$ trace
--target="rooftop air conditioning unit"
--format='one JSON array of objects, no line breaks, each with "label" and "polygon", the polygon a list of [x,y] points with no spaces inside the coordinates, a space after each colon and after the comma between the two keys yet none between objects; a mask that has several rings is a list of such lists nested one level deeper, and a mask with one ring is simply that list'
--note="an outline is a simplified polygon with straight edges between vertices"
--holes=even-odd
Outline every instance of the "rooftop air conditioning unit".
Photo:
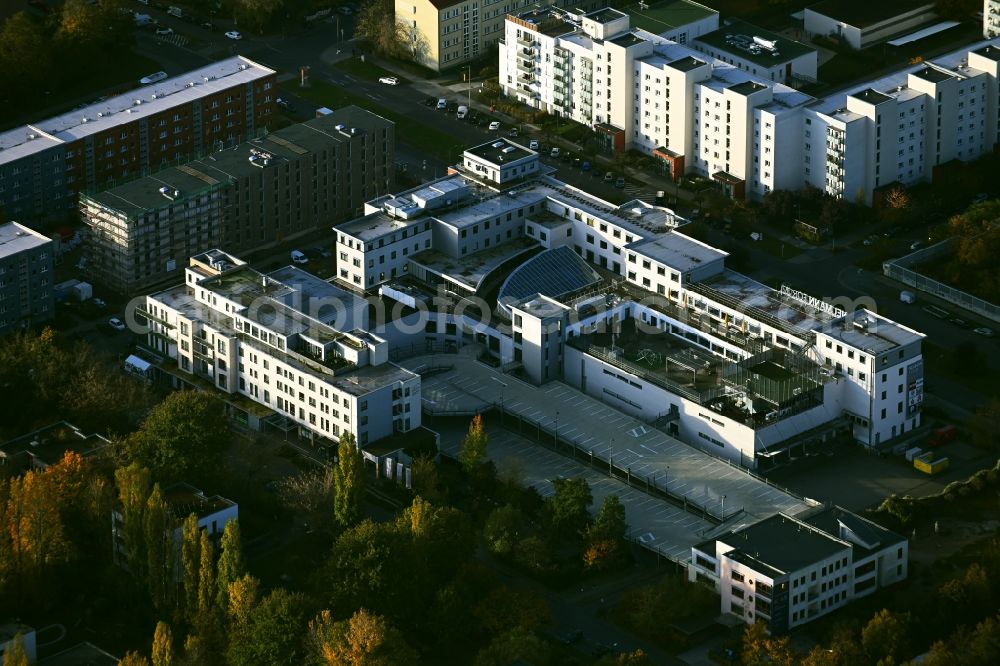
[{"label": "rooftop air conditioning unit", "polygon": [[342,124],[337,124],[334,128],[338,131],[342,131],[346,129],[346,125]]},{"label": "rooftop air conditioning unit", "polygon": [[180,191],[176,189],[172,188],[168,186],[163,186],[159,188],[159,192],[165,197],[171,200],[176,200],[180,195]]},{"label": "rooftop air conditioning unit", "polygon": [[81,118],[81,122],[84,123],[86,123],[90,120],[85,116]]}]

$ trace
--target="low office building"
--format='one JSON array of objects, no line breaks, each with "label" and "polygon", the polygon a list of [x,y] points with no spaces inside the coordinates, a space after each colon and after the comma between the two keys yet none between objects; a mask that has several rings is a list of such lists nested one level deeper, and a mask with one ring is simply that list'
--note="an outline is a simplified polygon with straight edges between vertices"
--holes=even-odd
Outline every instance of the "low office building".
[{"label": "low office building", "polygon": [[212,388],[223,393],[234,417],[255,430],[268,425],[285,430],[298,430],[300,436],[316,442],[336,442],[343,433],[351,433],[361,446],[420,426],[420,377],[388,362],[388,343],[367,331],[367,303],[362,299],[292,266],[264,275],[235,257],[216,249],[191,258],[181,286],[148,296],[140,314],[149,322],[148,350],[163,361],[156,367],[178,387]]},{"label": "low office building", "polygon": [[769,81],[783,83],[797,79],[808,82],[816,81],[818,57],[814,48],[736,19],[728,19],[720,29],[696,38],[692,43],[693,48],[715,59],[735,66],[753,75]]},{"label": "low office building", "polygon": [[721,535],[692,548],[688,574],[690,580],[711,583],[720,595],[721,611],[749,624],[764,622],[772,634],[781,634],[831,612],[882,587],[904,580],[908,574],[908,541],[903,537],[839,507],[829,507],[798,517],[778,514],[747,527]]},{"label": "low office building", "polygon": [[0,224],[0,336],[50,320],[54,315],[54,287],[53,278],[54,252],[52,240],[27,227],[15,222]]},{"label": "low office building", "polygon": [[933,21],[936,17],[936,2],[915,3],[910,0],[883,0],[879,2],[859,2],[855,0],[825,0],[804,9],[804,29],[809,36],[828,37],[856,49],[862,49],[914,30]]},{"label": "low office building", "polygon": [[[539,163],[537,154],[504,138],[469,150],[451,175],[399,194],[369,202],[369,215],[336,227],[341,283],[418,308],[418,301],[445,305],[445,314],[429,312],[430,322],[391,322],[380,331],[394,350],[448,348],[478,340],[503,367],[516,367],[529,382],[564,381],[686,441],[747,466],[776,462],[841,435],[879,447],[920,425],[923,390],[922,335],[865,309],[851,313],[791,289],[776,290],[726,268],[726,253],[682,234],[682,221],[669,210],[634,200],[617,207],[562,183]],[[467,315],[472,296],[489,298],[484,316]]]},{"label": "low office building", "polygon": [[121,293],[131,294],[178,279],[188,257],[220,245],[240,252],[254,251],[357,215],[367,200],[390,191],[394,180],[394,123],[353,105],[297,125],[293,125],[223,151],[97,193],[80,195],[80,211],[88,230],[85,243],[88,277]]},{"label": "low office building", "polygon": [[269,125],[276,98],[277,72],[238,55],[92,104],[61,115],[0,133],[0,205],[9,219],[63,219],[76,208],[78,192],[95,190],[120,183],[222,146],[229,147],[255,136]]},{"label": "low office building", "polygon": [[[162,497],[169,512],[168,520],[175,526],[167,530],[173,532],[173,541],[178,550],[183,540],[182,523],[191,515],[196,515],[199,531],[205,531],[217,544],[229,521],[238,520],[238,504],[219,495],[207,496],[200,490],[189,484],[181,482],[168,486],[162,490]],[[128,551],[127,538],[124,527],[124,519],[121,507],[117,505],[112,512],[113,555],[115,563],[127,569]]]}]

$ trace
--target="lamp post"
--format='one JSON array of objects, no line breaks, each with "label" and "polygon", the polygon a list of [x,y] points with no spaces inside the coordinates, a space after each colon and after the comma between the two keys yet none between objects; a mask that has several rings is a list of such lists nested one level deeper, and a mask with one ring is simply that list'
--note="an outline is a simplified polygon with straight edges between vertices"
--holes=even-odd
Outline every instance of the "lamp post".
[{"label": "lamp post", "polygon": [[722,517],[722,522],[724,522],[725,518],[725,505],[726,495],[722,495],[721,499]]},{"label": "lamp post", "polygon": [[471,99],[472,85],[471,68],[471,64],[466,66],[466,68],[468,71],[468,77],[467,81],[468,85],[468,106],[471,111]]},{"label": "lamp post", "polygon": [[609,463],[609,476],[613,476],[613,455],[614,441],[614,437],[611,437],[610,440]]},{"label": "lamp post", "polygon": [[557,410],[555,414],[555,443],[558,447],[559,429],[559,411]]}]

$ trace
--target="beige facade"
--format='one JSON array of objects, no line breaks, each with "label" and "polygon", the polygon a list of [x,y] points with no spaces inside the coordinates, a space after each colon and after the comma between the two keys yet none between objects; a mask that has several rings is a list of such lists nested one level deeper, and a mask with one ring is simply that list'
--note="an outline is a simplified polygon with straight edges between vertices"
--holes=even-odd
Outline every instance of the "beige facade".
[{"label": "beige facade", "polygon": [[412,51],[417,61],[436,71],[458,66],[484,55],[503,38],[506,16],[540,4],[578,7],[582,5],[595,5],[600,3],[594,1],[584,2],[521,0],[395,0],[395,19],[404,25],[409,36]]}]

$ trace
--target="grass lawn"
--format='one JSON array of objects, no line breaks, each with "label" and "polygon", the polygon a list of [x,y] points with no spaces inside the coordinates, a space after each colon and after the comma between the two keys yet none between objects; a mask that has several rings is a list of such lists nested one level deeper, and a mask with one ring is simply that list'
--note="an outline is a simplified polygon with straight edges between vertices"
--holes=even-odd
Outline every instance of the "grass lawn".
[{"label": "grass lawn", "polygon": [[382,77],[389,76],[394,76],[400,80],[400,84],[404,84],[409,82],[408,80],[401,78],[396,74],[377,65],[369,61],[363,61],[359,58],[351,58],[338,61],[332,65],[334,68],[362,79],[376,81]]},{"label": "grass lawn", "polygon": [[77,76],[69,77],[63,82],[54,82],[46,95],[42,93],[31,96],[19,96],[15,104],[9,98],[6,104],[0,104],[0,127],[4,128],[27,122],[34,122],[66,112],[79,105],[93,100],[98,97],[123,93],[138,86],[138,79],[162,69],[161,65],[153,60],[134,53],[126,53],[119,56],[104,59],[99,67],[88,67],[79,71]]},{"label": "grass lawn", "polygon": [[334,109],[353,104],[369,110],[395,123],[397,139],[417,149],[443,160],[451,162],[465,145],[455,149],[456,141],[450,134],[427,126],[401,113],[379,104],[368,98],[341,87],[321,81],[313,80],[309,88],[301,88],[293,79],[280,85],[290,93],[312,101],[319,105]]}]

